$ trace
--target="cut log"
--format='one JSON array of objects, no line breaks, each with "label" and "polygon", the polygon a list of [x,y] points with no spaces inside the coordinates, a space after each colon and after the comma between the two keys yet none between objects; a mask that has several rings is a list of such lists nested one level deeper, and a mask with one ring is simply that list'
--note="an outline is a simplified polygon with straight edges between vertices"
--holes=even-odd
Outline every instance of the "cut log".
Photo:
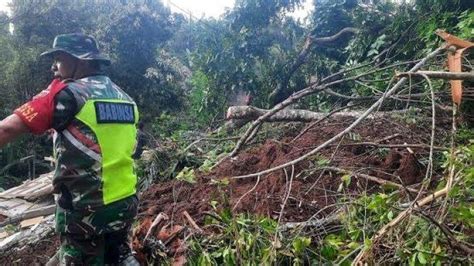
[{"label": "cut log", "polygon": [[2,227],[8,224],[16,223],[16,222],[41,216],[49,215],[54,213],[56,206],[54,205],[51,205],[47,206],[31,210],[23,212],[23,213],[16,215],[18,216],[13,216],[6,219],[2,222],[0,224]]},{"label": "cut log", "polygon": [[[285,109],[278,112],[264,121],[271,122],[288,122],[292,121],[305,122],[309,122],[323,118],[327,113],[313,112],[308,110],[292,109]],[[232,106],[228,108],[226,119],[243,120],[249,120],[247,121],[255,120],[269,111],[251,106]],[[354,112],[348,113],[343,113],[335,114],[335,116],[353,116],[355,117],[361,113]]]},{"label": "cut log", "polygon": [[14,234],[7,238],[3,239],[0,243],[0,253],[6,254],[12,252],[16,252],[16,248],[24,248],[25,245],[33,245],[39,241],[43,240],[48,237],[54,234],[54,215],[49,215],[51,216],[46,217],[42,222],[36,225],[32,229],[23,230]]},{"label": "cut log", "polygon": [[40,223],[43,219],[45,217],[41,216],[38,216],[40,217],[37,217],[21,221],[20,226],[20,228],[24,228],[36,225]]},{"label": "cut log", "polygon": [[35,200],[39,198],[47,195],[52,194],[52,180],[54,173],[50,172],[42,175],[35,179],[26,181],[22,184],[16,187],[11,188],[5,191],[0,193],[0,198],[8,199],[19,198],[23,198],[29,200]]},{"label": "cut log", "polygon": [[[276,113],[263,121],[270,122],[309,122],[319,120],[327,116],[327,113],[308,111],[310,110],[292,109],[285,109]],[[239,126],[243,124],[242,121],[247,121],[247,122],[255,120],[269,112],[269,110],[262,109],[251,106],[230,106],[225,117],[231,121],[239,121]],[[353,111],[348,112],[338,112],[331,115],[334,117],[350,117],[357,118],[361,116],[364,112]],[[405,110],[395,110],[397,111],[385,112],[379,112],[375,115],[382,116],[389,115],[407,111]]]}]

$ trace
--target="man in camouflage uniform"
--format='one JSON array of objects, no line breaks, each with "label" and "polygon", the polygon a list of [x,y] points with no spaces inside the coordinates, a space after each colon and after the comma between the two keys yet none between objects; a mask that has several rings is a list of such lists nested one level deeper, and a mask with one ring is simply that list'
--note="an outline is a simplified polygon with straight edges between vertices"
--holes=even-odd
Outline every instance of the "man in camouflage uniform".
[{"label": "man in camouflage uniform", "polygon": [[[69,265],[137,264],[132,255],[128,239],[128,234],[137,211],[138,202],[135,188],[137,179],[133,169],[132,155],[136,144],[136,124],[138,120],[138,110],[133,100],[106,76],[101,72],[102,65],[107,65],[111,62],[99,52],[96,42],[92,37],[82,34],[66,34],[55,37],[53,48],[41,55],[55,58],[52,67],[55,78],[48,88],[14,111],[14,113],[0,122],[0,147],[23,133],[41,134],[54,128],[54,149],[57,162],[53,183],[54,190],[57,195],[56,230],[60,236],[61,246],[56,256],[56,264]],[[54,259],[49,262],[54,265]]]}]

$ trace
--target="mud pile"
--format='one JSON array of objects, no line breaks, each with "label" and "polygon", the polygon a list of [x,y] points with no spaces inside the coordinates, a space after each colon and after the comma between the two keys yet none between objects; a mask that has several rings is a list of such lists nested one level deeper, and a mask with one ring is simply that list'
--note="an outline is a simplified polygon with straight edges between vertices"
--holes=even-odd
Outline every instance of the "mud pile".
[{"label": "mud pile", "polygon": [[[262,144],[250,148],[242,152],[236,157],[227,160],[210,173],[198,173],[197,183],[193,184],[177,181],[155,184],[141,196],[140,218],[145,218],[163,212],[172,217],[174,222],[180,223],[184,222],[181,213],[186,210],[198,223],[202,223],[206,212],[215,211],[211,205],[211,201],[217,209],[230,208],[236,213],[246,212],[275,218],[279,216],[283,200],[289,186],[292,169],[280,170],[258,178],[231,179],[232,177],[254,173],[274,167],[298,158],[310,151],[347,127],[355,119],[351,118],[342,118],[317,125],[302,136],[293,141],[299,131],[291,132],[281,140],[267,140]],[[413,125],[404,125],[382,118],[375,120],[367,120],[340,141],[322,150],[319,154],[299,163],[294,167],[292,187],[285,211],[282,217],[284,221],[298,222],[306,220],[318,211],[336,202],[341,193],[337,191],[343,175],[325,171],[310,171],[320,165],[328,165],[351,170],[407,185],[415,184],[423,178],[426,167],[420,162],[420,158],[428,156],[429,148],[383,148],[392,144],[418,144],[429,143],[430,130],[429,126]],[[346,191],[352,194],[362,190],[375,190],[379,187],[360,178],[352,182]],[[355,143],[376,143],[382,147],[370,145],[352,145]],[[224,184],[227,179],[228,185]]]},{"label": "mud pile", "polygon": [[[323,216],[332,210],[332,206],[341,197],[355,196],[362,191],[374,192],[380,189],[378,185],[360,178],[352,178],[349,186],[342,192],[338,192],[342,174],[326,171],[313,171],[318,166],[328,165],[367,174],[406,185],[414,184],[422,180],[426,169],[421,159],[427,157],[429,151],[428,147],[410,148],[391,148],[385,146],[395,144],[429,144],[430,125],[414,124],[409,125],[389,119],[381,118],[366,120],[342,139],[322,150],[319,154],[299,163],[295,167],[277,171],[258,178],[231,179],[235,176],[250,174],[277,166],[300,157],[315,148],[341,131],[354,121],[354,118],[340,118],[319,124],[300,137],[294,140],[301,130],[296,130],[286,133],[284,138],[276,140],[268,139],[262,144],[254,144],[235,157],[223,162],[218,168],[209,173],[198,173],[196,183],[192,184],[175,180],[154,184],[140,196],[141,202],[138,219],[138,224],[133,237],[133,245],[139,259],[143,262],[147,256],[143,241],[145,235],[155,217],[160,213],[166,214],[169,218],[155,234],[155,239],[170,244],[171,250],[167,251],[179,260],[183,259],[182,240],[176,232],[183,227],[191,228],[190,221],[182,214],[185,210],[199,226],[203,225],[207,213],[218,212],[225,208],[231,209],[233,213],[248,213],[275,218],[279,217],[283,201],[288,191],[291,177],[293,175],[291,190],[282,217],[282,221],[300,222],[306,220],[318,212]],[[54,237],[32,247],[28,247],[0,262],[43,263],[53,255],[59,241]],[[437,134],[437,139],[441,139],[442,132],[446,132],[446,126],[440,125]],[[374,143],[382,146],[377,147],[369,144],[359,145],[361,143]]]}]

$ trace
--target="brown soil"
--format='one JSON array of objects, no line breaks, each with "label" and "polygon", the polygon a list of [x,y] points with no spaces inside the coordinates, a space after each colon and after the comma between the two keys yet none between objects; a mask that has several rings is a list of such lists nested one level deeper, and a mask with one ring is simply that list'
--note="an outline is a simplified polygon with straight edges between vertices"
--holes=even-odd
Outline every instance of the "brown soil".
[{"label": "brown soil", "polygon": [[[141,196],[141,217],[154,216],[161,212],[167,213],[177,222],[184,222],[181,213],[186,209],[199,224],[203,221],[203,213],[212,210],[210,201],[217,201],[219,208],[234,207],[234,213],[250,213],[272,217],[278,217],[291,173],[291,167],[287,167],[287,176],[283,170],[273,172],[260,178],[260,182],[253,191],[238,202],[241,197],[255,186],[257,178],[231,179],[229,186],[221,185],[216,181],[231,177],[249,174],[268,169],[298,158],[305,154],[348,126],[354,120],[350,118],[344,118],[327,122],[315,127],[291,144],[292,137],[299,132],[290,132],[285,138],[278,140],[266,140],[263,144],[251,147],[234,158],[225,161],[209,174],[198,174],[197,183],[191,184],[174,180],[154,185]],[[352,141],[348,135],[338,145],[338,142],[322,150],[319,155],[295,165],[292,189],[283,218],[288,221],[300,221],[308,218],[322,208],[336,201],[336,191],[340,183],[340,176],[333,173],[310,172],[306,171],[310,166],[332,158],[330,165],[346,169],[357,168],[359,173],[365,173],[407,185],[419,182],[424,176],[425,168],[416,158],[427,155],[428,149],[413,148],[414,155],[405,148],[379,149],[368,146],[354,146],[344,144],[362,142],[376,142],[388,136],[399,135],[379,144],[426,143],[429,136],[429,127],[402,126],[383,119],[365,121],[352,132]],[[373,187],[372,183],[366,184],[365,180],[359,180],[349,187],[349,192],[355,192],[360,189],[366,189],[366,185]]]},{"label": "brown soil", "polygon": [[[209,174],[198,174],[196,185],[174,180],[153,185],[141,197],[140,219],[149,220],[162,211],[170,216],[173,223],[183,224],[187,223],[182,214],[186,210],[198,224],[202,225],[207,212],[214,211],[211,202],[215,203],[218,211],[228,207],[235,213],[250,213],[267,217],[278,218],[287,189],[292,170],[289,166],[286,171],[280,170],[261,177],[257,185],[257,178],[229,179],[230,177],[249,174],[268,169],[298,158],[310,151],[347,127],[355,119],[343,118],[323,123],[313,128],[294,142],[290,141],[300,132],[289,132],[282,140],[266,140],[263,144],[254,146],[240,153],[237,157],[225,161]],[[322,162],[322,158],[329,160],[331,165],[346,169],[357,169],[358,173],[364,173],[406,185],[410,185],[421,181],[426,169],[417,159],[422,156],[426,157],[430,149],[412,148],[413,154],[405,148],[380,149],[369,146],[344,145],[349,143],[366,142],[380,142],[380,144],[401,144],[405,143],[416,144],[429,143],[430,125],[403,125],[384,119],[365,121],[354,130],[352,134],[324,149],[316,156],[295,165],[291,192],[282,217],[283,221],[297,222],[306,220],[319,211],[321,217],[334,209],[330,206],[335,203],[341,195],[337,190],[341,182],[341,175],[333,173],[319,171],[315,172],[308,171],[309,167]],[[378,189],[376,185],[363,179],[354,179],[345,191],[345,196],[357,194],[363,190],[374,191]],[[218,183],[225,178],[231,181],[227,186]],[[142,239],[144,235],[136,234],[135,240]],[[386,141],[379,141],[396,134],[396,136]]]},{"label": "brown soil", "polygon": [[0,255],[0,265],[45,265],[49,260],[56,252],[59,246],[59,237],[54,235],[45,239],[41,240],[33,245],[26,245],[18,249],[6,252]]},{"label": "brown soil", "polygon": [[[170,234],[176,231],[176,224],[184,225],[189,223],[182,214],[185,210],[201,227],[208,212],[219,211],[225,208],[232,209],[233,213],[248,213],[275,218],[280,215],[283,200],[287,192],[292,170],[289,166],[286,171],[280,170],[261,177],[257,185],[257,178],[231,179],[230,177],[249,174],[268,169],[298,158],[310,151],[347,127],[355,119],[351,118],[341,118],[322,123],[316,126],[294,142],[290,142],[300,131],[288,132],[284,138],[277,140],[267,140],[262,144],[252,146],[234,158],[228,159],[210,173],[198,173],[197,182],[193,184],[174,180],[153,185],[140,196],[141,200],[139,215],[139,225],[134,233],[133,246],[138,253],[137,257],[143,261],[146,255],[151,255],[143,247],[143,239],[155,216],[161,212],[165,213],[171,218],[166,224],[161,225],[153,237],[166,242]],[[427,156],[429,149],[412,148],[413,154],[404,148],[391,149],[363,146],[345,145],[350,143],[367,142],[378,142],[382,144],[401,144],[405,143],[416,144],[429,143],[430,125],[403,125],[383,118],[374,120],[367,120],[354,129],[353,133],[323,150],[317,155],[295,165],[291,192],[282,216],[283,221],[304,221],[318,212],[321,217],[333,210],[331,206],[343,195],[337,190],[341,182],[341,175],[334,173],[308,170],[319,164],[324,163],[323,159],[331,161],[329,165],[347,169],[357,169],[357,173],[364,173],[407,185],[419,182],[424,177],[425,167],[419,162],[419,158]],[[363,190],[374,191],[380,188],[374,184],[363,179],[353,178],[349,187],[344,190],[345,196],[349,197]],[[38,259],[51,256],[54,252],[45,253],[43,245],[56,250],[57,239],[33,247],[28,254],[22,252],[22,256],[31,257]],[[179,237],[169,243],[174,247],[171,253],[179,260],[183,260],[182,242]],[[13,261],[21,255],[12,255],[9,260],[0,259],[0,264]],[[385,141],[380,140],[396,134],[396,136]],[[211,205],[211,201],[217,207],[215,211]],[[224,184],[223,180],[229,180],[229,184]]]}]

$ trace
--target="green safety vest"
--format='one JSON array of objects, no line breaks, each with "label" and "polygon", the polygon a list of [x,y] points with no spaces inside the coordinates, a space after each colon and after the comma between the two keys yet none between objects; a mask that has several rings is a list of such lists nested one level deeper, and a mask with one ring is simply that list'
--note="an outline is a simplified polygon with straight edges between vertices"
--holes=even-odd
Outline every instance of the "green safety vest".
[{"label": "green safety vest", "polygon": [[[102,161],[102,187],[103,201],[105,205],[135,194],[137,178],[134,172],[132,155],[136,142],[136,137],[137,131],[135,126],[138,121],[138,110],[135,103],[122,100],[93,99],[86,102],[76,117],[80,121],[87,125],[95,134],[101,149]],[[100,110],[101,105],[104,110],[101,118]]]},{"label": "green safety vest", "polygon": [[125,93],[106,76],[93,76],[67,83],[67,87],[61,97],[66,105],[69,101],[62,98],[65,94],[74,98],[77,105],[78,111],[74,118],[60,131],[55,139],[55,154],[57,158],[56,172],[53,181],[54,190],[61,195],[57,203],[67,209],[84,210],[97,210],[104,206],[131,196],[135,194],[137,181],[132,157],[136,144],[137,131],[136,127],[139,117],[138,109],[132,98]]}]

